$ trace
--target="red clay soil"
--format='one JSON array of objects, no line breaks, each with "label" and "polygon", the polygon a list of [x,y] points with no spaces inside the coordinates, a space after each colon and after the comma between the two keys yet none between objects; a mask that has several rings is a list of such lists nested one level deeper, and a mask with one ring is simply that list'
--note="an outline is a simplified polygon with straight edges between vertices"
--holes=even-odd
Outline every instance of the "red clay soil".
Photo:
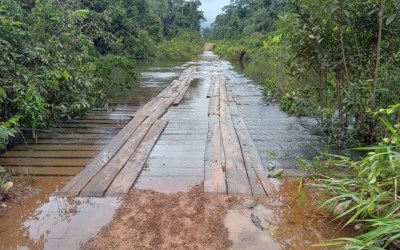
[{"label": "red clay soil", "polygon": [[233,203],[223,196],[202,193],[204,188],[200,185],[193,188],[190,192],[184,193],[168,194],[164,194],[149,190],[143,190],[133,189],[129,194],[121,208],[117,211],[113,221],[100,232],[100,234],[85,244],[81,249],[226,249],[230,247],[232,243],[228,240],[228,231],[224,225],[224,218],[227,212]]},{"label": "red clay soil", "polygon": [[214,47],[214,43],[208,43],[208,42],[204,44],[203,50],[206,51],[212,51]]}]

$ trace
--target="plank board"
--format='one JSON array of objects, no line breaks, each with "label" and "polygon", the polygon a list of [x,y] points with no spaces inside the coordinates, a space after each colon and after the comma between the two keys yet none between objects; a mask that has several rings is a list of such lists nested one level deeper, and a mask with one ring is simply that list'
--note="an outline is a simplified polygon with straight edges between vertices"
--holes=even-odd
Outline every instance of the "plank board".
[{"label": "plank board", "polygon": [[256,163],[251,158],[256,157],[251,154],[255,152],[253,152],[250,147],[251,141],[250,143],[251,137],[249,138],[244,125],[244,121],[239,117],[232,117],[232,118],[239,141],[241,148],[244,161],[252,192],[253,195],[266,195],[263,188],[261,183],[258,178],[254,169]]},{"label": "plank board", "polygon": [[226,161],[226,174],[228,194],[243,194],[250,195],[252,194],[250,185],[241,150],[239,141],[234,128],[233,122],[231,118],[227,95],[226,91],[226,87],[223,83],[220,86],[220,94],[221,98],[220,103],[220,121],[222,140],[224,148],[224,152]]},{"label": "plank board", "polygon": [[206,97],[209,98],[211,97],[213,92],[215,83],[215,78],[213,74],[210,79],[210,82],[209,89],[208,89]]},{"label": "plank board", "polygon": [[105,196],[121,196],[127,194],[133,185],[143,168],[146,162],[151,151],[163,130],[164,130],[169,121],[166,120],[157,120],[146,135],[142,142],[134,154],[130,157],[129,161],[125,164],[124,168],[120,171],[108,189]]},{"label": "plank board", "polygon": [[[72,139],[68,139],[61,138],[57,139],[39,139],[36,144],[41,144],[60,145],[106,145],[110,140],[111,139],[105,138],[97,139],[78,139],[80,138]],[[29,144],[35,144],[34,140],[27,140],[28,145]]]},{"label": "plank board", "polygon": [[39,141],[41,139],[105,139],[109,140],[113,138],[113,134],[93,134],[87,133],[83,134],[71,133],[46,133],[40,132],[38,133],[38,137]]},{"label": "plank board", "polygon": [[18,151],[12,150],[14,151],[8,151],[0,155],[0,158],[92,158],[94,155],[98,153],[98,151],[32,151]]},{"label": "plank board", "polygon": [[88,183],[82,190],[79,195],[83,197],[99,197],[103,196],[105,192],[118,173],[124,166],[141,142],[149,130],[152,125],[141,124],[134,132],[131,136],[115,155],[111,159]]},{"label": "plank board", "polygon": [[173,105],[175,106],[179,105],[179,104],[183,98],[187,91],[193,79],[193,72],[191,72],[189,77],[186,81],[186,82],[183,86],[175,100],[174,99]]},{"label": "plank board", "polygon": [[32,144],[30,145],[19,145],[12,148],[13,151],[27,151],[31,150],[52,151],[67,150],[76,151],[87,151],[100,150],[105,146],[103,145],[58,145],[38,144]]},{"label": "plank board", "polygon": [[12,168],[14,172],[15,170],[15,174],[35,177],[36,176],[74,176],[80,172],[83,168],[84,167],[56,167],[52,166],[50,167],[27,167],[25,166],[21,167],[16,166]]},{"label": "plank board", "polygon": [[0,165],[5,166],[73,166],[82,167],[86,165],[88,161],[88,159],[76,159],[72,160],[68,158],[0,158]]},{"label": "plank board", "polygon": [[[250,182],[252,186],[253,194],[257,195],[265,193],[268,196],[273,197],[275,194],[267,175],[264,169],[259,153],[253,140],[248,130],[242,117],[233,117],[234,122],[236,125],[236,129],[240,143],[242,147],[243,155],[246,163],[246,167],[249,175]],[[263,190],[259,190],[260,186]]]},{"label": "plank board", "polygon": [[206,147],[204,166],[204,191],[207,193],[217,193],[226,194],[227,192],[225,177],[222,167],[221,150],[221,132],[219,116],[217,115],[211,115],[209,118],[209,127]]},{"label": "plank board", "polygon": [[80,192],[99,170],[108,162],[110,158],[114,156],[122,146],[129,138],[133,133],[146,118],[146,116],[136,116],[131,122],[126,125],[110,142],[110,143],[103,148],[86,167],[83,171],[76,176],[58,193],[58,195],[69,196],[77,196]]}]

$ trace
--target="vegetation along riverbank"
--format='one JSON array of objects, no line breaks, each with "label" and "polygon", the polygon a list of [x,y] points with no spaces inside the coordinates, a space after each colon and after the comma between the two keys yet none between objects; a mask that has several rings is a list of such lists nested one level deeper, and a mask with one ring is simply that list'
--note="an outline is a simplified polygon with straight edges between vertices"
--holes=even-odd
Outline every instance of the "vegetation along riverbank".
[{"label": "vegetation along riverbank", "polygon": [[250,1],[238,0],[225,7],[225,13],[218,16],[212,27],[205,32],[208,38],[216,41],[214,51],[223,58],[231,60],[245,60],[268,65],[264,73],[265,77],[262,81],[264,92],[269,100],[280,99],[280,109],[294,115],[314,117],[329,140],[329,144],[349,148],[370,145],[374,146],[358,148],[367,154],[362,159],[352,159],[342,156],[323,155],[310,163],[299,159],[300,165],[318,178],[316,182],[328,192],[323,206],[330,206],[337,218],[346,218],[346,224],[351,224],[361,231],[360,237],[339,240],[334,243],[349,249],[383,249],[400,247],[399,241],[400,233],[398,225],[400,212],[398,179],[400,171],[399,131],[400,61],[400,41],[399,34],[400,17],[398,1],[351,1],[343,0],[313,1],[308,0],[292,1]]},{"label": "vegetation along riverbank", "polygon": [[34,138],[38,129],[55,125],[60,121],[70,119],[75,116],[84,116],[95,104],[104,103],[107,99],[107,94],[111,89],[131,87],[137,76],[134,65],[136,60],[188,60],[202,50],[202,44],[200,33],[200,23],[204,18],[202,12],[198,10],[201,1],[154,1],[136,0],[110,1],[106,0],[86,1],[59,1],[55,0],[29,1],[4,0],[0,2],[0,117],[0,149],[5,148],[10,139],[21,131],[31,131]]}]

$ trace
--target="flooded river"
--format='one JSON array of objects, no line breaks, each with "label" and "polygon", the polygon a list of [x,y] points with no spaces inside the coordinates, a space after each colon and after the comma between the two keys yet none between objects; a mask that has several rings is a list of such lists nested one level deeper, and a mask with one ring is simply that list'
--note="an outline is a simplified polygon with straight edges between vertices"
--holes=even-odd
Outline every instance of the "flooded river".
[{"label": "flooded river", "polygon": [[[55,196],[54,192],[63,187],[72,178],[67,176],[45,176],[39,175],[34,178],[33,185],[41,190],[38,194],[26,200],[0,217],[0,249],[79,249],[80,245],[95,235],[105,225],[111,220],[115,211],[123,201],[117,198],[63,198]],[[257,146],[265,167],[275,163],[268,157],[267,152],[273,152],[277,155],[276,164],[288,170],[289,175],[297,175],[294,159],[298,156],[310,158],[317,152],[316,148],[320,147],[320,138],[309,131],[313,121],[288,116],[280,111],[278,106],[268,104],[264,99],[259,86],[252,80],[244,74],[237,71],[231,63],[222,60],[218,66],[220,71],[224,72],[229,79],[232,92],[238,103],[238,108],[242,115]],[[271,230],[265,235],[252,234],[260,244],[267,242],[276,249],[304,249],[311,244],[336,236],[337,228],[324,222],[309,201],[298,207],[280,204],[279,209],[259,208],[259,212],[271,216]],[[209,81],[208,69],[212,68],[215,62],[203,60],[193,62],[183,63],[149,63],[137,65],[137,69],[141,74],[138,85],[131,90],[120,92],[112,96],[109,109],[124,112],[122,116],[128,116],[156,95],[172,81],[178,77],[183,70],[192,65],[199,67],[194,86],[187,97],[187,101],[200,106],[206,104],[195,99],[199,96],[193,90],[205,88]],[[298,179],[289,179],[277,185],[281,191],[282,199],[291,200],[294,205],[298,195],[297,191]],[[240,215],[241,211],[231,211],[226,218],[228,227],[233,230],[231,236],[239,250],[243,242],[240,238],[242,230],[233,224],[239,222],[231,219],[249,215]],[[121,115],[113,113],[112,115],[100,108],[101,113],[97,114],[106,119]],[[194,183],[190,183],[172,191],[186,191]],[[102,140],[104,144],[110,137],[105,138],[101,136],[91,140]],[[310,230],[317,230],[318,234],[309,234]],[[150,186],[142,184],[142,188]],[[248,242],[254,238],[246,238]],[[79,171],[83,166],[77,166]],[[88,117],[97,115],[92,113]],[[202,181],[200,177],[196,182]]]}]

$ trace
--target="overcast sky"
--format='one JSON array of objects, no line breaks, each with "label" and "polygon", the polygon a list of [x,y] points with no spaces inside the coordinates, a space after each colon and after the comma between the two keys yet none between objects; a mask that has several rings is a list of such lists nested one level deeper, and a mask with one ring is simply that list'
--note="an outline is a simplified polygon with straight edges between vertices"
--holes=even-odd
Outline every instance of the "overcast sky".
[{"label": "overcast sky", "polygon": [[202,23],[202,27],[209,27],[214,21],[216,16],[222,12],[222,8],[230,3],[230,0],[201,0],[202,5],[200,6],[200,10],[202,10],[207,20],[207,22]]}]

